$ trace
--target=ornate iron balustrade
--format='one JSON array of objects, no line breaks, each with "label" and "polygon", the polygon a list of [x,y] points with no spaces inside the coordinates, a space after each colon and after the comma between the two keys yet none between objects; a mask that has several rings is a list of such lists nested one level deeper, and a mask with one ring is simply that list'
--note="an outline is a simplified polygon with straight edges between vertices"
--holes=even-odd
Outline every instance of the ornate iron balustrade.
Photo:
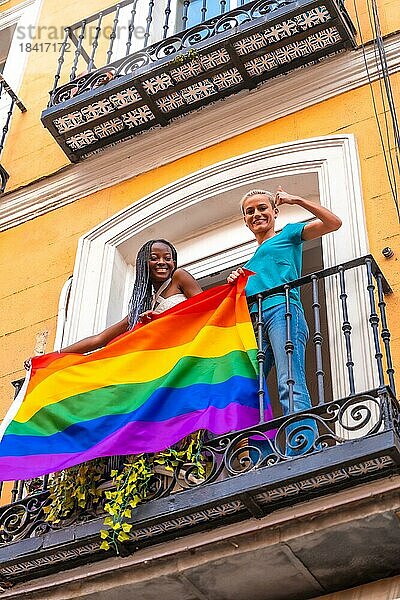
[{"label": "ornate iron balustrade", "polygon": [[[246,5],[245,0],[183,0],[179,0],[175,3],[170,0],[163,2],[162,11],[153,0],[122,0],[114,5],[93,14],[65,28],[65,38],[60,50],[59,65],[55,78],[53,92],[57,88],[67,52],[72,42],[74,49],[73,61],[69,71],[69,81],[76,79],[79,60],[88,74],[97,69],[95,64],[108,65],[112,62],[149,47],[151,40],[156,43],[179,34],[183,34],[194,26],[198,26],[208,20],[213,24],[229,10],[231,4],[238,8]],[[170,54],[173,48],[167,47],[177,41],[172,39],[165,47],[164,56]],[[123,47],[118,48],[118,39],[123,37]],[[189,39],[189,45],[196,43],[194,39]],[[106,44],[101,45],[102,38],[106,40]],[[159,17],[161,11],[163,18],[161,23]],[[196,31],[196,36],[203,35]]]},{"label": "ornate iron balustrade", "polygon": [[[17,96],[1,74],[0,75],[0,102],[1,110],[4,111],[2,131],[0,139],[0,158],[2,153],[15,106],[22,112],[26,112],[26,108],[22,102]],[[8,173],[2,164],[0,164],[0,193],[4,192],[9,177]]]},{"label": "ornate iron balustrade", "polygon": [[[400,454],[394,455],[392,447],[377,449],[376,436],[391,432],[400,444],[400,418],[399,405],[389,388],[382,388],[314,408],[307,412],[294,414],[245,430],[218,437],[204,444],[203,451],[206,468],[206,476],[199,478],[195,464],[181,464],[170,473],[156,471],[146,503],[155,504],[151,516],[156,524],[152,527],[147,514],[143,524],[139,506],[132,518],[136,525],[129,535],[129,543],[147,542],[168,531],[187,529],[201,522],[227,519],[236,513],[243,513],[245,509],[253,516],[260,518],[272,510],[291,503],[331,492],[336,488],[342,488],[400,471]],[[0,509],[0,546],[68,527],[74,524],[82,524],[102,516],[101,506],[92,510],[80,511],[56,525],[46,522],[44,508],[49,502],[48,491],[38,491]],[[203,489],[204,497],[192,505],[189,496],[186,505],[196,511],[194,517],[183,518],[177,514],[173,524],[164,525],[157,512],[157,501],[178,493],[198,490]],[[221,506],[202,512],[202,502],[208,505],[207,486],[211,484],[226,484],[229,491],[229,480],[235,477],[236,487],[240,488],[240,478],[260,468],[266,475],[258,478],[252,489],[248,488],[245,479],[238,493],[240,500],[234,500],[222,494]],[[312,446],[306,452],[302,445],[302,433],[305,418],[319,427]],[[309,463],[303,471],[294,469],[293,475],[287,467],[275,473],[270,469],[290,464],[301,456]],[[361,452],[352,453],[355,440],[367,442]],[[335,462],[334,452],[340,445],[345,450]],[[259,439],[264,440],[268,447],[268,452],[260,450]],[[335,432],[337,428],[352,434],[351,439]],[[289,449],[296,450],[296,457],[290,454]],[[122,459],[114,460],[113,468]],[[275,434],[274,438],[269,437],[271,432]],[[369,438],[372,445],[368,449]]]},{"label": "ornate iron balustrade", "polygon": [[[69,69],[69,82],[76,79],[79,64],[86,76],[96,70],[96,63],[102,67],[114,63],[121,65],[126,63],[126,56],[135,56],[134,61],[136,68],[169,56],[175,53],[195,46],[205,40],[266,15],[291,4],[294,0],[258,0],[251,2],[239,0],[178,0],[174,15],[171,0],[167,0],[163,11],[163,22],[155,18],[156,12],[155,2],[146,0],[122,0],[121,2],[96,13],[65,28],[65,36],[60,52],[57,71],[55,77],[52,95],[53,102],[58,103],[54,95],[61,78],[67,51],[74,47],[72,64]],[[306,29],[317,23],[316,15],[310,14],[300,30]],[[288,37],[294,24],[286,24]],[[123,37],[123,47],[118,48],[116,42]],[[104,23],[108,16],[110,22]],[[339,4],[344,12],[343,4]],[[107,43],[101,44],[104,39]]]},{"label": "ornate iron balustrade", "polygon": [[181,10],[173,14],[171,0],[166,0],[162,9],[147,0],[123,0],[117,4],[94,14],[66,28],[48,108],[42,113],[42,121],[70,158],[75,160],[111,142],[125,138],[157,125],[164,126],[180,115],[244,89],[254,88],[261,82],[301,67],[314,64],[326,56],[355,46],[354,28],[341,2],[336,0],[255,0],[245,3],[240,0],[177,0]]},{"label": "ornate iron balustrade", "polygon": [[[259,390],[260,420],[258,426],[206,440],[201,448],[205,473],[200,475],[195,464],[179,463],[172,472],[155,469],[146,503],[146,525],[141,524],[140,506],[134,518],[136,526],[129,535],[130,542],[137,543],[163,534],[163,517],[159,515],[157,503],[183,492],[188,494],[188,502],[202,521],[230,518],[237,513],[237,519],[247,510],[254,516],[261,516],[270,510],[286,503],[329,492],[336,486],[342,487],[371,478],[380,477],[400,467],[400,409],[395,394],[394,370],[390,348],[390,332],[388,328],[384,295],[391,292],[390,286],[372,256],[367,256],[311,274],[257,296],[259,311],[257,322],[259,345],[258,359],[261,366],[264,360],[260,332],[262,324],[261,299],[278,291],[286,293],[286,320],[290,320],[290,288],[311,286],[312,300],[311,344],[315,355],[316,370],[308,378],[308,385],[315,378],[317,391],[310,411],[293,412],[292,378],[287,378],[291,406],[290,413],[264,422],[264,382],[261,374]],[[0,508],[0,545],[43,534],[51,530],[98,517],[99,508],[79,512],[57,527],[46,522],[43,509],[48,501],[48,476],[43,481],[15,482],[11,505]],[[329,348],[336,361],[342,361],[347,375],[347,392],[343,397],[327,401],[323,357],[324,346],[320,286],[324,283],[328,288],[328,281],[332,282],[328,321],[336,306],[340,314],[339,332],[344,341],[342,354],[340,345]],[[366,367],[376,376],[376,385],[372,390],[358,389],[354,371],[366,366],[357,362],[353,350],[353,327],[349,307],[362,297],[367,300],[368,310],[357,326],[365,331],[370,330],[373,349],[373,363]],[[103,479],[108,482],[110,471],[124,463],[124,457],[111,457]],[[214,498],[209,519],[201,511],[202,503],[206,503],[208,492]],[[288,327],[286,350],[289,371],[293,342]],[[176,529],[189,528],[195,521],[176,518]],[[222,509],[215,509],[216,484]],[[149,526],[149,510],[158,525]],[[350,286],[356,273],[359,287]],[[189,496],[204,489],[203,496]],[[27,494],[27,485],[36,486]],[[256,472],[258,476],[254,479],[251,474]]]}]

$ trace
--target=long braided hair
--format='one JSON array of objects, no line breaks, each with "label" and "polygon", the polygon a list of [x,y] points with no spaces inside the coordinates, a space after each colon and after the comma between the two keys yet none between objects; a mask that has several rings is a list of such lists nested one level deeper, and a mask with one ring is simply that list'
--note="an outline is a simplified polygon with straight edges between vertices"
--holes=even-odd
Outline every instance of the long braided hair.
[{"label": "long braided hair", "polygon": [[132,294],[129,302],[128,315],[129,330],[133,328],[137,322],[140,314],[151,308],[152,298],[152,284],[149,265],[149,261],[153,244],[158,243],[162,243],[170,247],[173,260],[176,266],[177,260],[177,252],[174,246],[168,241],[164,239],[157,239],[146,242],[140,249],[137,254],[136,261],[136,274]]}]

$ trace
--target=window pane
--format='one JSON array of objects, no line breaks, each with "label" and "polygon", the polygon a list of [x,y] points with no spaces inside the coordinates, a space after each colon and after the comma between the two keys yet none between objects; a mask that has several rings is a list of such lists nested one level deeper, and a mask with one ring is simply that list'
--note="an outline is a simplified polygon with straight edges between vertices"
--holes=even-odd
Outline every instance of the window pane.
[{"label": "window pane", "polygon": [[[187,29],[196,25],[202,22],[202,16],[203,0],[191,0],[187,14],[188,18],[186,27]],[[205,19],[207,20],[222,13],[221,0],[207,0],[206,5],[207,10],[205,14]],[[183,0],[180,0],[180,22],[177,27],[178,31],[182,29],[182,22],[181,20],[184,13],[183,5]],[[230,11],[230,0],[226,0],[224,12]]]},{"label": "window pane", "polygon": [[0,73],[3,73],[4,68],[8,55],[16,26],[16,24],[13,25],[0,31]]}]

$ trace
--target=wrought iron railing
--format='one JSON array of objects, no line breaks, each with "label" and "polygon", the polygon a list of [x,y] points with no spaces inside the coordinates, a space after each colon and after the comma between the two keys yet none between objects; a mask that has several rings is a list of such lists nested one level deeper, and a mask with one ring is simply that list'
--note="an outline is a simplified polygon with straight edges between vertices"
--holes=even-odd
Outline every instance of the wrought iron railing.
[{"label": "wrought iron railing", "polygon": [[[65,36],[60,51],[52,96],[57,88],[63,75],[62,70],[65,62],[69,62],[69,81],[73,80],[80,74],[86,75],[97,69],[145,48],[152,44],[171,38],[177,33],[184,32],[207,21],[211,26],[215,24],[215,20],[222,16],[234,6],[238,8],[246,5],[244,0],[179,0],[165,0],[161,11],[154,0],[122,0],[117,3],[80,20],[65,28]],[[193,33],[185,42],[190,46],[200,41],[206,36],[200,30]],[[165,45],[164,56],[176,51],[177,39],[172,39]],[[261,2],[246,2],[250,6]],[[229,20],[222,28],[229,28]],[[72,60],[65,61],[69,54]],[[244,14],[238,21],[244,21]]]},{"label": "wrought iron railing", "polygon": [[[149,65],[160,64],[173,58],[178,66],[184,61],[194,57],[188,51],[195,53],[197,49],[229,31],[235,34],[242,25],[253,24],[266,18],[273,20],[292,8],[295,12],[299,9],[297,0],[192,0],[163,0],[161,5],[153,0],[122,0],[117,3],[80,20],[65,28],[65,36],[63,42],[59,44],[60,50],[53,88],[50,94],[49,106],[53,106],[107,83],[111,80],[122,77]],[[319,24],[313,17],[307,17],[309,23],[302,24],[297,31],[294,23],[285,23],[287,31],[282,33],[283,38],[295,33],[301,34],[303,30]],[[337,0],[334,5],[343,16],[349,28],[353,28],[341,0]],[[274,26],[269,34],[268,42],[273,45],[278,39]]]},{"label": "wrought iron railing", "polygon": [[[202,449],[204,472],[199,476],[198,464],[179,463],[171,473],[155,469],[147,501],[247,473],[255,469],[272,468],[299,458],[312,463],[312,457],[319,457],[320,469],[329,453],[356,440],[372,441],[376,435],[391,431],[400,444],[400,413],[395,388],[394,370],[390,346],[390,334],[386,312],[385,294],[391,293],[391,289],[375,260],[370,255],[310,274],[252,298],[259,304],[256,325],[259,349],[258,356],[260,367],[259,390],[260,421],[256,427],[205,440]],[[286,306],[286,342],[285,347],[288,369],[289,413],[266,422],[264,418],[264,403],[265,387],[262,372],[264,357],[262,346],[262,298],[277,293],[284,293]],[[315,390],[312,409],[294,412],[292,355],[295,342],[290,336],[291,303],[290,288],[309,288],[311,300],[311,318],[308,323],[313,338],[309,343],[314,355],[315,368],[308,372],[307,384]],[[12,504],[0,509],[0,543],[5,543],[41,533],[51,528],[44,518],[43,508],[48,500],[48,476],[43,480],[24,482],[16,481],[12,491]],[[276,490],[253,492],[259,506],[266,506],[278,500],[284,502],[300,493],[303,484],[292,482],[286,485],[288,474],[285,470],[278,498]],[[369,473],[391,466],[391,459],[386,456],[361,463],[357,467],[335,471],[339,483],[344,485],[355,476],[367,477]],[[334,360],[345,375],[340,397],[327,388],[325,360]],[[364,343],[371,346],[371,361],[366,365],[366,351],[359,355],[354,350],[355,336],[359,337],[363,333]],[[328,490],[333,478],[319,476],[311,493],[323,493],[324,485]],[[110,472],[124,462],[124,457],[111,457],[105,479],[109,479]],[[375,382],[369,390],[356,375],[362,370]],[[322,336],[324,330],[329,332],[330,342]],[[376,446],[372,447],[371,456],[376,456]]]},{"label": "wrought iron railing", "polygon": [[[14,92],[2,75],[0,73],[0,109],[2,116],[3,125],[0,140],[0,161],[9,128],[15,105],[22,112],[26,112],[26,108],[22,102]],[[9,176],[8,172],[0,162],[0,193],[4,192]]]},{"label": "wrought iron railing", "polygon": [[[319,281],[329,280],[333,277],[338,278],[338,286],[341,314],[341,328],[344,336],[346,352],[345,361],[348,383],[348,395],[354,395],[356,391],[354,373],[355,367],[352,350],[352,326],[349,315],[349,305],[348,290],[346,284],[346,272],[364,268],[365,290],[359,289],[358,294],[367,296],[367,300],[369,307],[368,322],[362,323],[362,327],[366,328],[370,327],[372,332],[375,364],[370,366],[376,371],[379,387],[385,386],[384,357],[386,361],[386,373],[389,385],[395,395],[394,371],[390,345],[390,332],[388,327],[384,295],[392,291],[389,284],[372,256],[366,256],[346,263],[313,273],[249,298],[249,302],[257,301],[258,305],[257,334],[259,347],[262,339],[262,299],[278,294],[285,294],[286,312],[285,316],[287,337],[285,349],[288,366],[288,388],[290,412],[293,412],[293,389],[295,382],[292,376],[292,367],[293,341],[290,336],[290,322],[292,317],[290,307],[290,290],[294,288],[302,288],[308,284],[312,284],[313,334],[313,342],[315,351],[316,365],[315,377],[317,382],[318,394],[318,405],[324,404],[324,374],[322,360],[322,352],[323,340],[320,327],[321,323]],[[262,351],[259,351],[260,373],[261,373],[264,359]],[[260,379],[260,397],[263,393],[262,386],[262,379]],[[384,346],[384,354],[382,351],[380,337]],[[357,368],[364,368],[360,363]],[[359,286],[363,280],[358,280]]]}]

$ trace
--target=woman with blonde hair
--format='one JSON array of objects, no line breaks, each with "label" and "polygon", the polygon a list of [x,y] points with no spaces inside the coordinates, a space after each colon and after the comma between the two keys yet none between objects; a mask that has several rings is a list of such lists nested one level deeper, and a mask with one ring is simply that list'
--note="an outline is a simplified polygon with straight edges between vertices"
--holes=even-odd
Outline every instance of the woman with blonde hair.
[{"label": "woman with blonde hair", "polygon": [[[244,221],[257,240],[258,246],[254,254],[244,266],[256,274],[250,276],[246,287],[246,295],[250,297],[277,287],[301,277],[303,242],[321,237],[340,228],[342,220],[326,208],[296,195],[291,195],[279,186],[275,194],[265,190],[254,189],[245,194],[240,203]],[[298,288],[291,288],[289,293],[290,307],[290,334],[293,345],[291,379],[288,371],[286,325],[286,300],[284,292],[265,297],[262,302],[263,342],[263,349],[265,353],[264,372],[266,378],[274,364],[276,369],[279,398],[284,415],[290,413],[289,398],[289,383],[293,383],[293,408],[295,412],[309,409],[312,405],[306,382],[305,371],[305,351],[309,333]],[[292,206],[297,205],[311,212],[316,218],[310,222],[289,223],[279,232],[275,232],[275,221],[279,213],[279,206]],[[228,282],[233,283],[243,272],[241,268],[229,274]],[[252,303],[249,308],[252,314],[257,313],[257,303]]]}]

